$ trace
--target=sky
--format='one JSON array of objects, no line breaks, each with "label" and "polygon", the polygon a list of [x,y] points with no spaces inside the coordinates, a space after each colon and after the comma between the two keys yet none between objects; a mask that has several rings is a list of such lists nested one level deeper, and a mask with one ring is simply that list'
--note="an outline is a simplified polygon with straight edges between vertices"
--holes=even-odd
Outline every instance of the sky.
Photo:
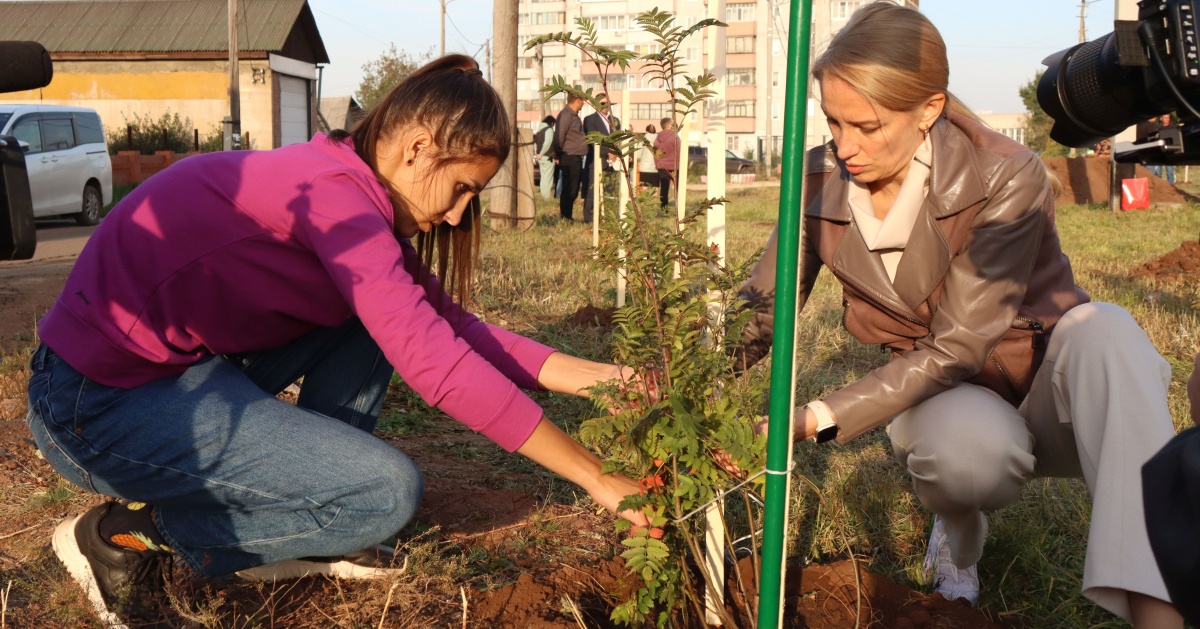
[{"label": "sky", "polygon": [[[1080,0],[920,0],[920,8],[940,30],[947,45],[951,68],[950,90],[973,109],[1004,113],[1019,113],[1025,111],[1017,91],[1037,73],[1045,56],[1079,43]],[[438,49],[440,0],[308,0],[332,63],[325,68],[322,96],[352,95],[362,77],[362,65],[373,60],[394,43],[398,50],[416,54]],[[483,63],[482,45],[491,35],[492,2],[488,0],[450,0],[447,6],[446,51],[475,55]],[[1113,32],[1114,0],[1094,0],[1087,5],[1086,36],[1089,41]]]}]

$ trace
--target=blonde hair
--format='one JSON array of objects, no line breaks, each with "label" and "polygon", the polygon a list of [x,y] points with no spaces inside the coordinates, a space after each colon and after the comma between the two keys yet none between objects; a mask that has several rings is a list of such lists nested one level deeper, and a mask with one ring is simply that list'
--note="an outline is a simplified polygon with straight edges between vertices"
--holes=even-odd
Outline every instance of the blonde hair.
[{"label": "blonde hair", "polygon": [[872,102],[891,111],[915,111],[936,94],[945,94],[947,111],[979,121],[977,116],[948,91],[949,68],[945,43],[934,25],[919,11],[881,0],[866,5],[854,12],[844,28],[836,34],[812,66],[812,75],[818,82],[827,77],[837,77]]}]

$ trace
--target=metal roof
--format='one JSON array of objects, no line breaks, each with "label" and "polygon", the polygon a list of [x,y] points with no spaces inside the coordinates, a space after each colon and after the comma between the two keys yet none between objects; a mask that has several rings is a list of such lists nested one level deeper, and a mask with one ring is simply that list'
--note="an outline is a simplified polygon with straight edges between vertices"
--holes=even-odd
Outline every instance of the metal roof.
[{"label": "metal roof", "polygon": [[[223,52],[228,50],[228,0],[77,0],[40,2],[0,2],[0,29],[5,39],[37,41],[52,53],[125,52]],[[302,19],[311,25],[314,52],[328,64],[328,59],[306,0],[240,0],[238,50],[276,52],[282,50],[293,30]]]}]

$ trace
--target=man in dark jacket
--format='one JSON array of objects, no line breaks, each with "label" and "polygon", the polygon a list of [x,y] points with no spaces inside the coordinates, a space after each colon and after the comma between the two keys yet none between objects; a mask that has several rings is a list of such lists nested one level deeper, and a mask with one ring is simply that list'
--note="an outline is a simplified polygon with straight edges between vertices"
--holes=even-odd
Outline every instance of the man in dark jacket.
[{"label": "man in dark jacket", "polygon": [[[611,116],[611,106],[606,93],[601,93],[597,96],[601,108],[584,119],[583,128],[585,134],[595,132],[607,135],[620,128],[619,120]],[[584,170],[584,183],[582,187],[584,191],[584,221],[589,223],[593,220],[594,204],[594,197],[590,189],[594,176],[594,167],[590,145],[589,151]],[[617,157],[615,153],[610,147],[600,146],[600,161],[602,165],[602,177],[606,174],[614,172],[613,160]],[[607,192],[610,186],[606,185],[603,189]]]},{"label": "man in dark jacket", "polygon": [[554,129],[554,144],[558,155],[560,174],[562,178],[562,190],[559,198],[560,204],[560,215],[563,219],[572,220],[573,206],[579,192],[579,186],[582,174],[583,158],[586,153],[585,136],[583,125],[578,113],[582,108],[584,100],[568,93],[564,108],[560,111]]}]

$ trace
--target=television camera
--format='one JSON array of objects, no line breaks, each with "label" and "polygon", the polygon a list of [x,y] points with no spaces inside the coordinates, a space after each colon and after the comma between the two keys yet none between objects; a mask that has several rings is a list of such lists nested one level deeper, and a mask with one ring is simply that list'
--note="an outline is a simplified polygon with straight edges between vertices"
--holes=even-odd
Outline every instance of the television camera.
[{"label": "television camera", "polygon": [[1152,132],[1131,142],[1116,143],[1113,147],[1114,161],[1169,165],[1200,163],[1200,74],[1200,5],[1196,0],[1140,0],[1137,20],[1116,21],[1113,33],[1056,53],[1042,61],[1047,67],[1037,87],[1038,103],[1054,121],[1049,137],[1066,146],[1081,147],[1093,145],[1145,120],[1175,111],[1178,123]]},{"label": "television camera", "polygon": [[[30,259],[36,246],[36,235],[33,218],[32,200],[25,162],[24,149],[14,136],[0,136],[0,260]],[[41,44],[27,41],[0,41],[0,93],[36,89],[48,85],[53,77],[52,61],[49,54]]]}]

